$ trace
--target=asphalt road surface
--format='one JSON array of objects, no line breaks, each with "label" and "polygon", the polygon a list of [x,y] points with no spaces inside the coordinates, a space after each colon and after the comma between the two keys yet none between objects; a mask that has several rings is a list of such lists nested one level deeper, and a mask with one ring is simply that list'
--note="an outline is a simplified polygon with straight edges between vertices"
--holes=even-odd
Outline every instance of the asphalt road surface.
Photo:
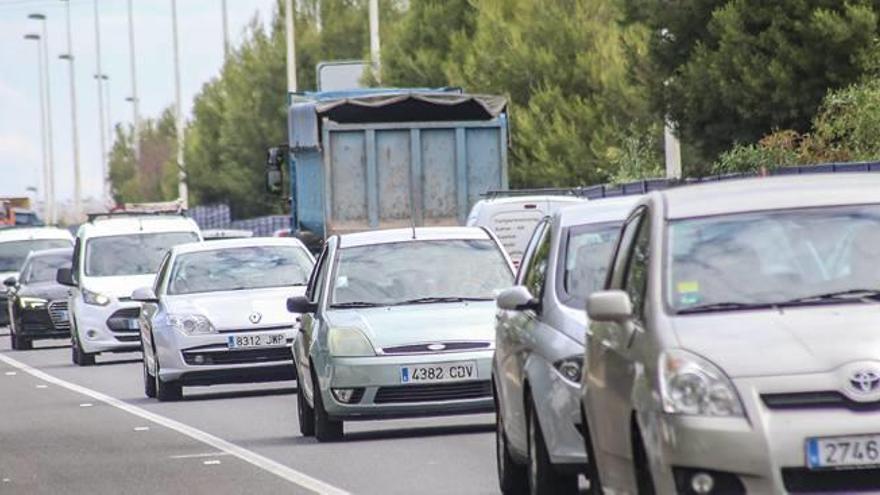
[{"label": "asphalt road surface", "polygon": [[345,442],[323,444],[300,436],[296,422],[296,382],[187,388],[183,402],[161,403],[144,397],[140,353],[99,355],[97,366],[81,368],[71,364],[69,348],[64,341],[37,341],[33,351],[10,351],[8,336],[0,336],[0,494],[34,493],[97,494],[224,494],[295,493],[414,494],[498,494],[494,455],[494,416],[490,414],[409,420],[347,423]]}]

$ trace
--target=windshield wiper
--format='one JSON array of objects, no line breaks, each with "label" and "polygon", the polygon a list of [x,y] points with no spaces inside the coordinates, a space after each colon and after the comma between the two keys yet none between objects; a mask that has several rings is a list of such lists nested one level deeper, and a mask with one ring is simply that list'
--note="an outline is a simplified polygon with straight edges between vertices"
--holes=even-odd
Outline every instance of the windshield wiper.
[{"label": "windshield wiper", "polygon": [[384,304],[362,301],[353,301],[351,302],[335,303],[330,305],[331,308],[362,308],[377,307],[384,306]]},{"label": "windshield wiper", "polygon": [[688,314],[708,312],[745,310],[758,309],[766,309],[775,307],[775,304],[767,303],[754,303],[732,302],[720,302],[718,303],[712,303],[690,307],[678,310],[675,314]]},{"label": "windshield wiper", "polygon": [[481,297],[444,296],[435,296],[433,297],[424,297],[407,300],[394,303],[396,305],[419,304],[441,303],[454,302],[477,301],[491,301],[493,298]]},{"label": "windshield wiper", "polygon": [[848,290],[838,291],[819,294],[797,298],[777,303],[780,306],[793,306],[803,304],[812,304],[828,302],[833,303],[849,302],[868,299],[877,300],[880,296],[880,290],[874,289],[850,289]]}]

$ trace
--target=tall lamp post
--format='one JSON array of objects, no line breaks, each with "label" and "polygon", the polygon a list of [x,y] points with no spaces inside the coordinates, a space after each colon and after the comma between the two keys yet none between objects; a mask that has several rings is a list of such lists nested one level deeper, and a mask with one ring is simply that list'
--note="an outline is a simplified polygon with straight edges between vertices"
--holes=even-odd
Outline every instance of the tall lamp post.
[{"label": "tall lamp post", "polygon": [[64,0],[66,5],[67,53],[59,56],[60,59],[69,61],[69,87],[71,112],[73,159],[74,191],[74,213],[78,220],[82,212],[81,177],[80,172],[79,149],[78,123],[77,114],[77,102],[75,80],[74,57],[72,47],[70,0]]},{"label": "tall lamp post", "polygon": [[[102,87],[102,79],[96,77],[97,85],[98,107],[100,146],[100,155],[102,170],[102,184],[103,188],[102,195],[107,201],[110,197],[109,179],[107,163],[106,128],[104,118],[104,93]],[[101,63],[100,17],[99,15],[98,0],[94,0],[94,14],[95,30],[96,52],[96,74],[102,74]]]},{"label": "tall lamp post", "polygon": [[171,0],[172,14],[173,42],[174,60],[175,90],[176,106],[175,104],[176,122],[177,148],[178,184],[179,201],[183,209],[188,209],[188,196],[187,177],[184,153],[184,133],[181,96],[180,77],[179,49],[177,19],[176,0]]},{"label": "tall lamp post", "polygon": [[133,114],[132,139],[135,161],[139,160],[140,154],[139,119],[139,102],[137,94],[136,55],[134,29],[133,0],[128,0],[128,18],[129,38],[130,60],[130,70],[131,74],[132,94],[131,98]]},{"label": "tall lamp post", "polygon": [[39,79],[40,119],[41,147],[42,154],[43,172],[44,214],[49,221],[50,198],[48,185],[49,179],[48,156],[46,142],[46,120],[44,82],[42,58],[42,40],[40,34],[26,34],[23,38],[27,40],[36,41],[37,51],[38,81]]},{"label": "tall lamp post", "polygon": [[29,19],[41,21],[42,27],[42,59],[44,78],[45,108],[45,121],[48,177],[48,182],[44,186],[48,193],[47,214],[46,212],[47,221],[51,224],[56,224],[54,178],[54,166],[53,123],[50,87],[51,87],[49,70],[48,69],[48,34],[46,18],[45,14],[35,13],[28,16]]}]

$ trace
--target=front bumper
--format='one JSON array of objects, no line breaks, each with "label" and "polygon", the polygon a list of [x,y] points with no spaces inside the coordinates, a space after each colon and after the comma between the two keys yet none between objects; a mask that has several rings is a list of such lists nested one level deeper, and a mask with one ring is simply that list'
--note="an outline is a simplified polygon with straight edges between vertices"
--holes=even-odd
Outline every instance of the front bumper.
[{"label": "front bumper", "polygon": [[32,309],[20,308],[16,311],[17,317],[16,331],[20,335],[33,339],[61,339],[71,337],[69,320],[65,318],[67,305],[66,301],[52,301],[48,307]]},{"label": "front bumper", "polygon": [[[359,420],[463,414],[491,412],[494,408],[491,387],[491,367],[492,351],[341,358],[331,358],[322,366],[315,370],[319,381],[319,388],[325,408],[331,417],[347,420]],[[402,384],[400,367],[408,365],[454,363],[475,362],[477,373],[473,380],[431,384]],[[358,400],[351,403],[339,402],[330,389],[356,389]]]},{"label": "front bumper", "polygon": [[140,304],[132,301],[121,301],[114,299],[106,306],[101,306],[86,304],[80,297],[73,298],[73,309],[72,314],[75,319],[74,327],[79,341],[84,351],[88,353],[113,352],[128,352],[141,350],[141,340],[137,323],[140,310]]},{"label": "front bumper", "polygon": [[541,362],[536,366],[540,366],[539,372],[530,373],[530,387],[541,428],[552,463],[557,465],[564,464],[582,467],[586,462],[580,405],[580,384],[567,381],[560,375],[552,365],[546,362]]},{"label": "front bumper", "polygon": [[871,434],[880,434],[880,403],[857,411],[842,405],[838,407],[816,407],[804,402],[802,407],[780,407],[768,405],[764,398],[771,393],[810,393],[820,390],[835,390],[838,384],[826,374],[786,377],[786,390],[779,390],[779,380],[762,378],[734,380],[746,409],[747,418],[718,418],[675,416],[654,412],[640,418],[659,493],[676,493],[674,470],[700,470],[711,471],[737,479],[746,493],[847,493],[880,491],[880,467],[846,470],[811,470],[806,465],[806,443],[809,438]]}]

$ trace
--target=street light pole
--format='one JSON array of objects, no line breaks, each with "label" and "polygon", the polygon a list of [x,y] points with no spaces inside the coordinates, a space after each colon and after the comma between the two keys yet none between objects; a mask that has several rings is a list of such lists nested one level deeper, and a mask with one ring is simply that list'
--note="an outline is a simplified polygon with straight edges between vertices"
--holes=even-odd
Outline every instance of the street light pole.
[{"label": "street light pole", "polygon": [[41,145],[43,168],[44,217],[49,221],[49,205],[50,199],[48,185],[49,180],[48,175],[48,157],[46,141],[46,123],[45,100],[43,69],[43,65],[41,60],[42,52],[42,41],[40,35],[36,34],[28,34],[23,37],[27,40],[32,40],[37,42],[37,59],[39,88],[40,110],[40,123]]},{"label": "street light pole", "polygon": [[[106,127],[104,119],[104,93],[102,89],[102,78],[96,78],[97,84],[98,106],[100,145],[100,155],[102,170],[102,194],[106,200],[110,197],[109,179],[107,165]],[[101,63],[100,20],[98,5],[98,0],[94,0],[94,15],[95,29],[96,51],[96,74],[102,74]]]},{"label": "street light pole", "polygon": [[381,81],[380,76],[381,63],[380,56],[380,44],[379,21],[379,11],[378,0],[370,0],[369,7],[370,48],[371,62],[376,81]]},{"label": "street light pole", "polygon": [[136,58],[133,13],[133,0],[128,0],[128,14],[129,36],[130,58],[130,66],[132,89],[132,100],[133,115],[132,138],[135,161],[139,161],[140,153],[139,120],[139,109],[137,93]]},{"label": "street light pole", "polygon": [[228,23],[227,0],[221,0],[222,16],[222,29],[223,37],[224,57],[224,61],[228,60],[230,48],[229,41],[228,27]]},{"label": "street light pole", "polygon": [[285,0],[286,45],[287,82],[288,92],[293,93],[297,91],[296,68],[295,43],[295,26],[294,21],[295,17],[294,4],[294,0]]},{"label": "street light pole", "polygon": [[56,223],[54,179],[54,163],[53,124],[50,87],[51,87],[48,63],[48,34],[46,16],[42,14],[37,13],[27,16],[31,19],[38,20],[42,22],[42,58],[46,104],[45,108],[46,122],[45,126],[46,132],[48,183],[44,186],[47,190],[48,196],[47,212],[46,216],[49,223],[52,224]]},{"label": "street light pole", "polygon": [[72,49],[71,18],[70,9],[70,0],[65,0],[66,8],[67,48],[67,53],[59,57],[69,61],[69,86],[71,111],[73,162],[74,186],[74,212],[77,222],[82,214],[82,202],[80,169],[79,152],[79,144],[77,110],[77,102],[75,82],[74,55]]},{"label": "street light pole", "polygon": [[184,150],[184,131],[182,111],[180,80],[179,46],[178,37],[176,4],[176,0],[171,0],[173,37],[174,63],[175,83],[176,113],[177,154],[178,176],[178,191],[181,208],[188,209],[188,198],[187,177],[185,165]]}]

